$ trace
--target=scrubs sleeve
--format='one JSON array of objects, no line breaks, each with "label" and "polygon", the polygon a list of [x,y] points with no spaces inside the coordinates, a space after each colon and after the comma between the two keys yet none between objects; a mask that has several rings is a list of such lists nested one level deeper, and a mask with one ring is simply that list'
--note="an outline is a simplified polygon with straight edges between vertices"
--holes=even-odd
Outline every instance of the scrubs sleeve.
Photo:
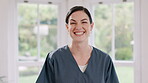
[{"label": "scrubs sleeve", "polygon": [[37,79],[36,83],[54,83],[54,71],[52,62],[53,62],[49,56],[51,55],[49,53],[48,56],[47,56],[44,64],[39,76]]},{"label": "scrubs sleeve", "polygon": [[114,65],[110,57],[111,56],[108,56],[107,60],[106,63],[107,61],[106,69],[105,80],[106,82],[104,83],[119,83],[119,81],[115,70]]}]

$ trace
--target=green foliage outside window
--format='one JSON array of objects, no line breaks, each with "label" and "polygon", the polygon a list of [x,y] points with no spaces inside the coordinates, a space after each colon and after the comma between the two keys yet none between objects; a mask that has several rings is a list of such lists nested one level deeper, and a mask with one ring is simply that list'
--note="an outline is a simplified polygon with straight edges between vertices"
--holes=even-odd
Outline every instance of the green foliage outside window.
[{"label": "green foliage outside window", "polygon": [[[38,34],[40,37],[40,55],[42,57],[46,57],[47,53],[57,48],[57,40],[56,42],[57,36],[56,38],[57,32],[57,17],[58,11],[57,6],[53,5],[39,5],[39,10],[37,4],[30,4],[26,3],[28,4],[19,4],[18,7],[18,19],[19,25],[18,23],[19,33],[19,56],[30,56],[28,57],[37,56],[38,54]],[[38,27],[38,20],[40,20],[39,27],[41,26],[45,26],[48,27],[47,31],[45,31],[49,33],[45,35],[40,34],[37,32],[35,32],[35,27]],[[39,13],[37,12],[38,10],[39,12]]]},{"label": "green foliage outside window", "polygon": [[[133,39],[133,28],[134,18],[133,20],[134,15],[133,11],[134,6],[133,3],[123,3],[121,4],[114,4],[114,8],[115,14],[114,12],[115,18],[115,37],[115,59],[118,60],[132,60],[133,56],[132,57],[133,53],[133,43],[132,45]],[[113,18],[112,13],[113,12],[112,9],[113,6],[104,4],[99,5],[95,6],[95,15],[94,13],[95,21],[95,43],[96,47],[97,47],[106,52],[112,56],[112,29],[113,25],[112,18]]]}]

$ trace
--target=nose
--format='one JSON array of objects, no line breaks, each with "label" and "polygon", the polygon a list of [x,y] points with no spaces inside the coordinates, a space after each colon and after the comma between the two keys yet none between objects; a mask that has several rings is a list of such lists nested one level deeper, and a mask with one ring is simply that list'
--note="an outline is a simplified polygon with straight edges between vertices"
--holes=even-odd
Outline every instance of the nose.
[{"label": "nose", "polygon": [[76,28],[78,30],[82,29],[82,24],[81,23],[77,23]]}]

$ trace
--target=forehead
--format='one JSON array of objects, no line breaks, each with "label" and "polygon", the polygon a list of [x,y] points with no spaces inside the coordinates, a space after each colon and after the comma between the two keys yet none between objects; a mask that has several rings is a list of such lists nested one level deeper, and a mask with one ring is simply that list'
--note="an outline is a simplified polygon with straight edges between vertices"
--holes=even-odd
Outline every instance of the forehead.
[{"label": "forehead", "polygon": [[89,21],[89,18],[87,14],[83,11],[77,11],[73,13],[70,15],[69,21],[70,20],[72,19],[77,20],[88,19]]}]

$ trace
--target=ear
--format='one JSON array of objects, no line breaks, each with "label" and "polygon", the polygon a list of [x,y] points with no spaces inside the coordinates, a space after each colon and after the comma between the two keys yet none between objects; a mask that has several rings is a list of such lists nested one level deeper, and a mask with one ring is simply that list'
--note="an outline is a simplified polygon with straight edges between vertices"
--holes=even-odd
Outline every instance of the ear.
[{"label": "ear", "polygon": [[65,24],[67,30],[69,33],[69,29],[68,24]]},{"label": "ear", "polygon": [[91,30],[90,28],[91,32],[94,26],[94,22],[92,22],[91,25]]}]

